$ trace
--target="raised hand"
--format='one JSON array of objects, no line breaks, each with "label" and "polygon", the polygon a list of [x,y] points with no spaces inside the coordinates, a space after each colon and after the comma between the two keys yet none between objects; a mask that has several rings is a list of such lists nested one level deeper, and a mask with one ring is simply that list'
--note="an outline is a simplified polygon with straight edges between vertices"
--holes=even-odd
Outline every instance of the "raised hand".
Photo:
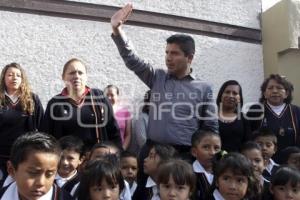
[{"label": "raised hand", "polygon": [[133,7],[131,3],[126,4],[122,9],[121,9],[116,12],[111,18],[111,23],[112,27],[114,30],[119,28],[122,24],[124,24],[131,13],[133,9]]}]

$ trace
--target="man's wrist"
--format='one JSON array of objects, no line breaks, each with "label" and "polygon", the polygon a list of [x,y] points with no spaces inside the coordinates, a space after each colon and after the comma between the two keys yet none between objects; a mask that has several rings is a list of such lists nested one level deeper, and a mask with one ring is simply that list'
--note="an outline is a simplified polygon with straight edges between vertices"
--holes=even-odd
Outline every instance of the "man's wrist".
[{"label": "man's wrist", "polygon": [[120,35],[120,32],[119,27],[112,27],[113,35],[115,36]]}]

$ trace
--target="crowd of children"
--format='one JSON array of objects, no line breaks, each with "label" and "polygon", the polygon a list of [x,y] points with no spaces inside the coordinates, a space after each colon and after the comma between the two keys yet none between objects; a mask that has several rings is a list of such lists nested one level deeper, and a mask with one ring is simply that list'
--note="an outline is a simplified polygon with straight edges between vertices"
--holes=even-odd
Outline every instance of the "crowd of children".
[{"label": "crowd of children", "polygon": [[30,132],[19,137],[12,146],[8,167],[9,179],[0,191],[0,200],[66,200],[70,199],[85,200],[102,200],[106,199],[115,200],[240,200],[248,199],[253,200],[284,200],[289,199],[300,200],[300,179],[299,158],[300,152],[298,147],[289,147],[280,152],[282,159],[282,167],[275,163],[272,158],[276,151],[276,139],[270,130],[262,129],[253,134],[253,140],[246,142],[238,152],[227,153],[221,149],[220,135],[210,131],[198,131],[193,134],[191,153],[195,159],[193,163],[179,158],[175,149],[171,145],[152,144],[149,154],[144,160],[144,173],[148,176],[146,182],[141,185],[137,185],[138,160],[134,153],[126,151],[121,152],[117,146],[108,142],[98,143],[89,151],[85,151],[83,143],[79,138],[72,136],[66,136],[58,140],[47,134],[38,132]]}]

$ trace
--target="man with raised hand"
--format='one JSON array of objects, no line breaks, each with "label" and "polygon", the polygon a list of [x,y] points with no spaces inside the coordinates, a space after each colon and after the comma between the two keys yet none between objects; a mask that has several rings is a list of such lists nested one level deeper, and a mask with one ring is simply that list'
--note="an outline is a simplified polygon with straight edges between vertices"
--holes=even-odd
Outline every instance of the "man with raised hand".
[{"label": "man with raised hand", "polygon": [[128,4],[113,15],[111,19],[111,23],[113,32],[112,37],[127,67],[135,73],[151,90],[151,95],[149,121],[147,135],[147,144],[151,141],[172,145],[184,158],[190,152],[191,140],[192,134],[199,129],[203,129],[218,132],[218,126],[215,108],[212,97],[212,91],[211,87],[208,83],[196,79],[192,73],[191,65],[195,51],[195,43],[191,36],[183,34],[177,34],[170,36],[167,40],[165,59],[167,70],[159,69],[154,69],[151,64],[147,63],[136,55],[131,44],[122,29],[122,26],[130,15],[133,9],[132,4]]}]

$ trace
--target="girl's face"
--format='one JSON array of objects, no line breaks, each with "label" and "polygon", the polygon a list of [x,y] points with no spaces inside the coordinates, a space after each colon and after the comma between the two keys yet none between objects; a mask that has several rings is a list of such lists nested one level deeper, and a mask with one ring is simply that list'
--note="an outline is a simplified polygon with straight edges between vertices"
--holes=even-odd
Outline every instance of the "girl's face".
[{"label": "girl's face", "polygon": [[169,180],[167,184],[162,184],[164,183],[159,184],[160,195],[160,199],[163,200],[188,200],[191,192],[190,190],[190,186],[186,185],[179,185],[175,183],[171,174]]},{"label": "girl's face", "polygon": [[159,155],[156,153],[155,148],[152,148],[149,153],[147,157],[144,160],[144,173],[151,176],[151,175],[155,175],[153,174],[157,173],[157,171],[159,164],[161,160]]},{"label": "girl's face", "polygon": [[90,198],[90,200],[119,200],[119,196],[120,192],[119,189],[119,185],[112,186],[107,183],[105,179],[103,179],[100,185],[96,185],[89,188]]},{"label": "girl's face", "polygon": [[285,185],[281,185],[271,186],[270,189],[271,194],[272,192],[273,198],[275,200],[300,200],[300,183],[299,183],[294,187],[292,186],[290,182]]},{"label": "girl's face", "polygon": [[264,92],[264,96],[268,103],[274,106],[278,106],[283,104],[285,99],[288,97],[288,94],[286,90],[283,85],[279,84],[276,80],[271,79],[268,83],[265,91]]},{"label": "girl's face", "polygon": [[225,200],[239,200],[243,199],[246,194],[248,186],[248,181],[247,177],[243,175],[239,175],[235,173],[234,174],[231,170],[227,170],[217,178],[216,185],[219,191]]},{"label": "girl's face", "polygon": [[221,150],[221,142],[219,136],[209,135],[208,136],[204,136],[201,141],[197,144],[197,146],[192,148],[192,153],[193,155],[204,168],[205,170],[210,171],[211,171],[212,165],[212,160],[215,154]]},{"label": "girl's face", "polygon": [[86,69],[84,65],[80,62],[78,61],[74,61],[69,64],[64,74],[63,75],[63,79],[65,83],[68,90],[75,91],[82,91],[85,87],[87,82],[87,78]]},{"label": "girl's face", "polygon": [[117,100],[118,100],[118,96],[116,88],[112,87],[110,87],[109,89],[108,87],[106,94],[112,105],[116,104]]},{"label": "girl's face", "polygon": [[265,168],[264,161],[262,154],[262,152],[257,149],[250,149],[252,150],[247,150],[242,152],[243,155],[245,155],[245,157],[249,159],[252,164],[255,171],[256,175],[261,176]]},{"label": "girl's face", "polygon": [[223,93],[221,99],[221,103],[222,101],[223,106],[231,108],[236,108],[236,107],[240,101],[240,95],[239,90],[240,92],[240,87],[237,85],[228,85],[225,89]]},{"label": "girl's face", "polygon": [[14,92],[18,90],[19,89],[22,82],[22,74],[20,70],[14,67],[9,67],[6,71],[4,79],[5,84],[7,92]]}]

